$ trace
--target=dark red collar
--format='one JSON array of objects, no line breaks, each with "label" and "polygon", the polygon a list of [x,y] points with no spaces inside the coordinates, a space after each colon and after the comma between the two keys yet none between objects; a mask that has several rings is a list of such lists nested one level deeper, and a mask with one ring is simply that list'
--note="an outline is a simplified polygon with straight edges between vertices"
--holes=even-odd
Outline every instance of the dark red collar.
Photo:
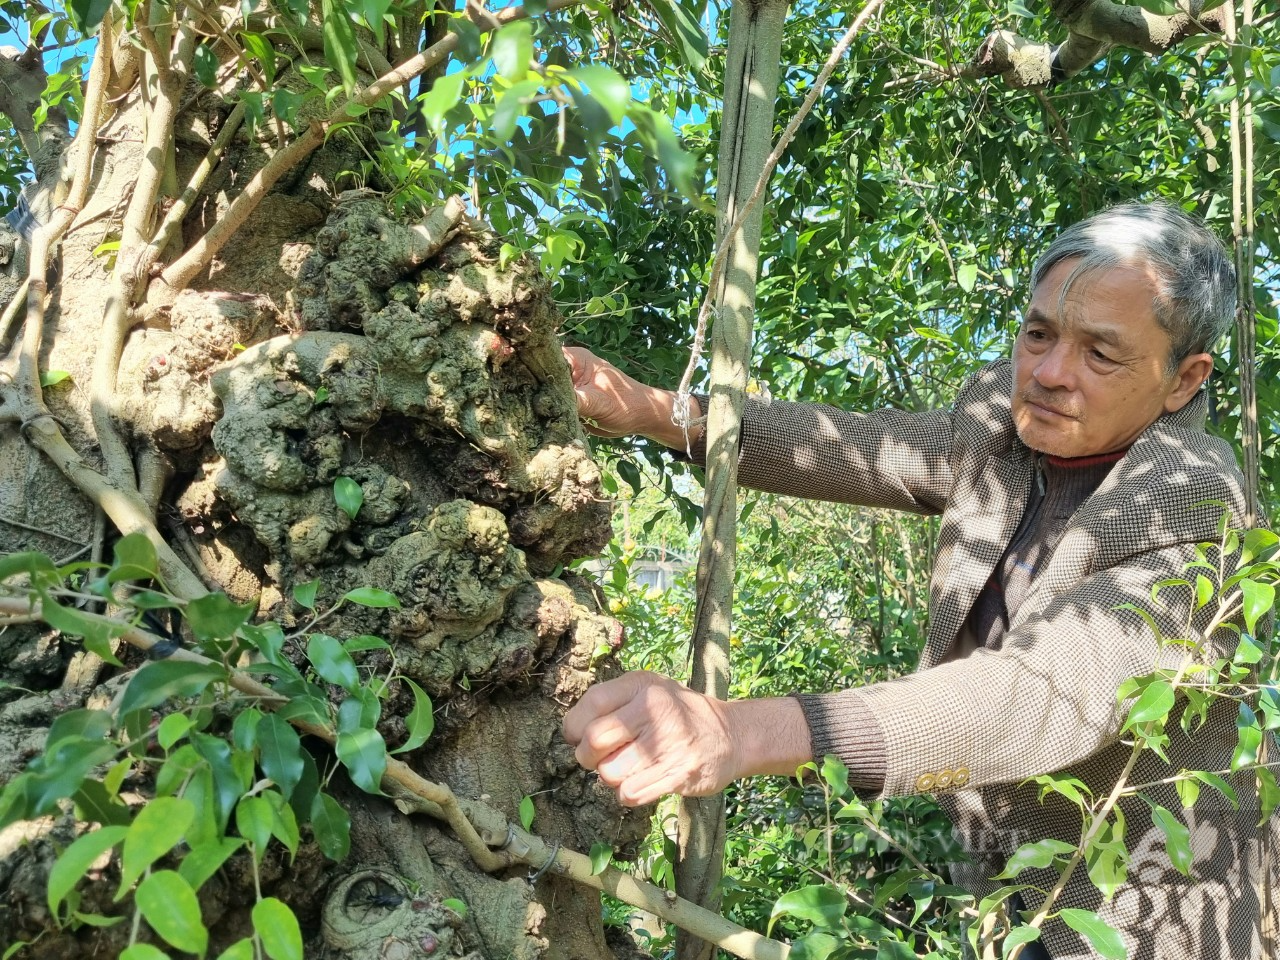
[{"label": "dark red collar", "polygon": [[1051,466],[1061,469],[1079,469],[1114,463],[1120,460],[1126,455],[1128,448],[1122,450],[1104,454],[1071,458],[1064,458],[1046,454],[1046,460]]}]

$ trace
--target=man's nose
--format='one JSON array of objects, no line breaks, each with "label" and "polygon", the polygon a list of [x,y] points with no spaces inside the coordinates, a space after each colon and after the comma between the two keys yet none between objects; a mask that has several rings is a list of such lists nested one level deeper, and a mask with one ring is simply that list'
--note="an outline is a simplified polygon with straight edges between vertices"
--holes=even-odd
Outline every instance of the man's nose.
[{"label": "man's nose", "polygon": [[1075,359],[1068,345],[1063,343],[1056,343],[1051,349],[1041,356],[1033,369],[1033,376],[1039,385],[1048,390],[1071,390],[1075,388],[1077,375]]}]

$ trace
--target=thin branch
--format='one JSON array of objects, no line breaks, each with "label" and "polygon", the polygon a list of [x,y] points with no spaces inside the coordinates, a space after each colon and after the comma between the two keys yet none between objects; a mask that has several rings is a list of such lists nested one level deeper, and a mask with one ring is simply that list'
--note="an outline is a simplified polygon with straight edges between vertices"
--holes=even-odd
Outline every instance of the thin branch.
[{"label": "thin branch", "polygon": [[[151,294],[158,302],[171,302],[177,292],[187,287],[195,277],[209,266],[215,256],[237,232],[282,175],[300,163],[322,144],[332,126],[350,119],[348,109],[351,105],[371,107],[384,97],[444,60],[457,47],[459,34],[451,34],[380,77],[349,101],[339,106],[324,120],[313,121],[300,137],[281,150],[253,177],[215,225],[176,261],[166,268],[153,286]],[[529,13],[525,6],[503,9],[493,17],[503,24],[527,17]],[[551,13],[576,5],[582,0],[549,0],[546,10]]]},{"label": "thin branch", "polygon": [[207,180],[241,126],[246,112],[246,105],[242,100],[229,114],[207,154],[193,172],[187,186],[179,197],[169,208],[153,239],[139,258],[137,269],[139,277],[149,277],[156,262],[177,236],[188,212],[200,195]]}]

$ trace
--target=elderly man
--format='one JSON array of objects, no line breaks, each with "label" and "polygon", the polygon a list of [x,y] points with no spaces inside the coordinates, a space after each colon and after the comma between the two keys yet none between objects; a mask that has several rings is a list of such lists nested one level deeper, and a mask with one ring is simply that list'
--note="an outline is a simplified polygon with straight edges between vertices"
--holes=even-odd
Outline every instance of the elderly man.
[{"label": "elderly man", "polygon": [[[851,413],[817,405],[751,402],[742,425],[740,480],[754,489],[942,516],[930,594],[929,634],[916,674],[837,693],[720,702],[655,674],[636,672],[594,687],[566,716],[563,728],[579,759],[630,804],[644,804],[670,792],[704,796],[748,774],[790,774],[803,762],[832,753],[849,766],[851,783],[870,796],[937,793],[972,861],[954,871],[957,880],[983,896],[1018,845],[1047,837],[1079,841],[1081,812],[1058,796],[1041,801],[1030,777],[1056,771],[1082,780],[1099,799],[1109,795],[1132,751],[1119,737],[1124,715],[1115,695],[1123,680],[1180,663],[1186,647],[1163,645],[1148,623],[1121,604],[1145,604],[1170,638],[1205,625],[1185,591],[1166,591],[1151,605],[1153,583],[1182,575],[1198,544],[1219,538],[1220,503],[1243,516],[1242,480],[1229,446],[1205,434],[1202,385],[1213,369],[1209,350],[1228,328],[1234,311],[1234,272],[1220,244],[1203,226],[1170,205],[1118,206],[1064,231],[1033,267],[1031,300],[1009,360],[994,361],[970,377],[949,411]],[[1236,704],[1214,705],[1204,726],[1187,735],[1171,717],[1166,762],[1147,750],[1127,778],[1153,803],[1180,813],[1192,836],[1193,880],[1173,869],[1148,803],[1136,795],[1122,799],[1131,882],[1108,903],[1078,869],[1055,906],[1094,909],[1123,935],[1131,958],[1155,960],[1262,957],[1272,924],[1273,826],[1260,829],[1250,776],[1237,777],[1240,811],[1207,796],[1187,811],[1167,779],[1173,770],[1226,770],[1236,744]],[[671,422],[673,394],[638,383],[585,351],[569,350],[581,412],[601,434],[638,433],[684,449],[684,432]],[[1095,956],[1087,942],[1060,921],[1049,921],[1037,948],[1056,958]],[[1058,878],[1052,869],[1023,872],[1025,907],[1035,909]],[[1209,646],[1230,656],[1236,637],[1220,630]]]}]

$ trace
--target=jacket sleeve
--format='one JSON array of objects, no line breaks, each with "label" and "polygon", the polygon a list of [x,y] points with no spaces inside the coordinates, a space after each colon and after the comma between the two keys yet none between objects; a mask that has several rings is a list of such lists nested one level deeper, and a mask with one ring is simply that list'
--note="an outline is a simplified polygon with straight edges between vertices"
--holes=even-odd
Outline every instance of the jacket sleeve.
[{"label": "jacket sleeve", "polygon": [[[862,414],[825,405],[775,401],[765,403],[749,398],[743,419],[740,445],[739,484],[754,489],[806,498],[931,514],[942,512],[953,484],[950,458],[952,439],[952,414],[945,410],[916,413],[888,409]],[[705,464],[705,444],[701,440],[689,450],[692,462]]]},{"label": "jacket sleeve", "polygon": [[859,763],[859,742],[879,738],[886,747],[882,793],[887,796],[1014,782],[1070,766],[1115,742],[1127,711],[1115,695],[1122,682],[1162,667],[1177,669],[1187,652],[1185,645],[1161,644],[1151,627],[1135,612],[1116,608],[1128,602],[1150,610],[1166,637],[1185,637],[1191,599],[1189,588],[1166,588],[1155,605],[1150,602],[1152,583],[1182,569],[1194,555],[1194,545],[1186,544],[1142,554],[1086,577],[1008,633],[1000,650],[985,649],[915,674],[853,690],[803,698],[816,756],[833,753],[849,764]]}]

